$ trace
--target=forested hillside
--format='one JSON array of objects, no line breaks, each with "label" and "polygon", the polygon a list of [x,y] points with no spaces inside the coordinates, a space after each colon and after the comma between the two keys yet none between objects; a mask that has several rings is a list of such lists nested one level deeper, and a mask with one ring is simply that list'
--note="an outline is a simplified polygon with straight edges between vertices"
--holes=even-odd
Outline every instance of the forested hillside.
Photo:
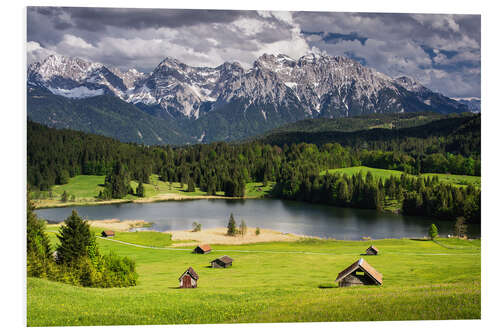
[{"label": "forested hillside", "polygon": [[[347,137],[356,134],[375,139],[357,145],[349,141],[344,146],[336,142],[285,144],[280,146],[258,141],[235,144],[223,143],[202,144],[180,147],[127,144],[106,137],[69,130],[57,130],[28,121],[28,183],[34,190],[48,190],[53,184],[65,184],[70,177],[78,175],[106,175],[105,188],[99,197],[103,199],[120,198],[131,192],[129,181],[148,183],[152,174],[158,174],[161,181],[186,183],[190,189],[199,188],[210,196],[223,190],[226,196],[244,197],[246,184],[250,182],[275,183],[273,195],[282,198],[373,209],[381,209],[381,202],[386,199],[402,202],[403,213],[426,215],[449,219],[465,215],[469,222],[479,223],[480,209],[480,190],[472,186],[460,188],[440,183],[437,179],[426,179],[408,176],[424,173],[449,173],[480,176],[480,118],[475,116],[438,119],[420,126],[403,128],[397,131],[377,129],[341,133]],[[366,179],[359,175],[350,178],[328,175],[320,176],[324,170],[349,167],[360,165],[378,168],[404,171],[403,175],[397,179],[381,180],[371,176]]]},{"label": "forested hillside", "polygon": [[334,142],[357,149],[380,150],[407,153],[414,156],[423,154],[446,153],[460,154],[464,156],[478,158],[481,152],[481,119],[480,115],[467,114],[446,116],[429,113],[422,114],[388,115],[377,115],[342,119],[302,121],[276,129],[256,139],[260,142],[280,146],[305,142],[319,145]]}]

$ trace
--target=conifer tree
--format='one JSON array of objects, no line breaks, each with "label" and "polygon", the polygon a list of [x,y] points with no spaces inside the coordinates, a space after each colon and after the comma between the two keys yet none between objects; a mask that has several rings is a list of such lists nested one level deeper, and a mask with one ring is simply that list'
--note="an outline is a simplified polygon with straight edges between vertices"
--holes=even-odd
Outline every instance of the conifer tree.
[{"label": "conifer tree", "polygon": [[34,208],[32,203],[28,198],[27,205],[27,274],[30,276],[44,276],[47,270],[49,263],[51,260],[52,253],[49,239],[45,233],[45,223],[37,218],[36,214],[33,212]]},{"label": "conifer tree", "polygon": [[139,197],[145,197],[145,191],[144,186],[142,182],[139,182],[139,183],[136,190],[136,195]]},{"label": "conifer tree", "polygon": [[434,240],[438,235],[438,230],[435,224],[431,224],[429,228],[428,234],[431,239]]},{"label": "conifer tree", "polygon": [[231,213],[230,216],[227,228],[227,235],[232,236],[234,236],[236,233],[237,232],[236,227],[236,222],[234,218],[233,213]]},{"label": "conifer tree", "polygon": [[58,237],[60,244],[57,249],[58,261],[62,263],[69,264],[73,263],[84,257],[88,256],[88,248],[92,243],[92,238],[95,237],[90,231],[88,223],[79,216],[75,210],[73,210],[71,215],[65,220],[65,224],[60,227]]},{"label": "conifer tree", "polygon": [[195,192],[195,186],[194,182],[192,178],[189,178],[187,184],[188,185],[187,188],[187,192]]}]

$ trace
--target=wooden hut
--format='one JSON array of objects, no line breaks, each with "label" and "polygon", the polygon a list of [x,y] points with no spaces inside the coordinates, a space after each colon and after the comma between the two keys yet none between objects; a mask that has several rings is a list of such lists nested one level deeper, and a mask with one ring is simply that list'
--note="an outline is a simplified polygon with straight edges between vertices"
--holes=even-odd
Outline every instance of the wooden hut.
[{"label": "wooden hut", "polygon": [[102,237],[111,237],[115,236],[115,235],[114,231],[110,230],[104,230],[103,232],[102,230],[102,234],[101,232]]},{"label": "wooden hut", "polygon": [[196,273],[192,267],[190,267],[179,277],[180,287],[181,288],[196,288],[197,286],[197,281],[199,278],[198,274]]},{"label": "wooden hut", "polygon": [[198,245],[193,251],[193,253],[203,254],[210,253],[212,249],[211,248],[209,245]]},{"label": "wooden hut", "polygon": [[233,259],[228,256],[225,255],[212,261],[211,262],[211,267],[214,268],[226,268],[232,266]]},{"label": "wooden hut", "polygon": [[340,287],[346,287],[356,285],[382,285],[382,275],[378,272],[370,265],[364,259],[360,259],[344,270],[338,274],[336,281]]},{"label": "wooden hut", "polygon": [[366,255],[377,255],[379,252],[378,248],[374,247],[376,246],[371,245],[370,247],[366,249]]}]

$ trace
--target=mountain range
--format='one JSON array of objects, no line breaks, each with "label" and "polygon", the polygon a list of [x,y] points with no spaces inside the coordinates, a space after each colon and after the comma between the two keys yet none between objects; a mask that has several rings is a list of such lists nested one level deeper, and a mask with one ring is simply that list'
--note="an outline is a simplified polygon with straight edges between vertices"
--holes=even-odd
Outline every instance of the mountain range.
[{"label": "mountain range", "polygon": [[246,69],[236,62],[227,62],[217,67],[192,67],[168,56],[150,73],[142,73],[134,69],[124,71],[110,66],[73,57],[54,55],[28,66],[28,117],[34,121],[58,128],[70,128],[113,137],[125,141],[147,144],[178,144],[238,140],[261,134],[282,125],[306,119],[323,118],[339,118],[374,114],[431,111],[443,114],[458,113],[470,111],[467,105],[430,90],[408,76],[393,78],[346,57],[321,55],[311,53],[296,60],[282,54],[276,56],[265,54],[255,60],[252,67]]}]

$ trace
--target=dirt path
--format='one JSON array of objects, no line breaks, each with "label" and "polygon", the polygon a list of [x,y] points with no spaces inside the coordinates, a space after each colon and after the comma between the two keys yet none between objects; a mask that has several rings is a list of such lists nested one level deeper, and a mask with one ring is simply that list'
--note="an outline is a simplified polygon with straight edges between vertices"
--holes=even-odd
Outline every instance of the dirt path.
[{"label": "dirt path", "polygon": [[[236,253],[260,253],[283,254],[295,254],[318,255],[348,256],[358,255],[362,255],[358,253],[343,253],[321,252],[297,251],[283,251],[261,250],[240,250],[230,249],[218,250],[212,249],[211,253],[212,252],[216,252],[227,253],[231,252]],[[170,247],[155,247],[135,244],[109,238],[97,237],[104,240],[111,241],[126,245],[142,248],[158,250],[183,251],[187,251],[191,252],[194,250],[189,249]],[[390,252],[386,254],[401,255],[411,255],[440,256],[457,255],[452,253],[410,253]],[[461,255],[478,255],[480,254],[467,253],[465,254],[458,254]],[[184,246],[185,244],[181,244]]]}]

